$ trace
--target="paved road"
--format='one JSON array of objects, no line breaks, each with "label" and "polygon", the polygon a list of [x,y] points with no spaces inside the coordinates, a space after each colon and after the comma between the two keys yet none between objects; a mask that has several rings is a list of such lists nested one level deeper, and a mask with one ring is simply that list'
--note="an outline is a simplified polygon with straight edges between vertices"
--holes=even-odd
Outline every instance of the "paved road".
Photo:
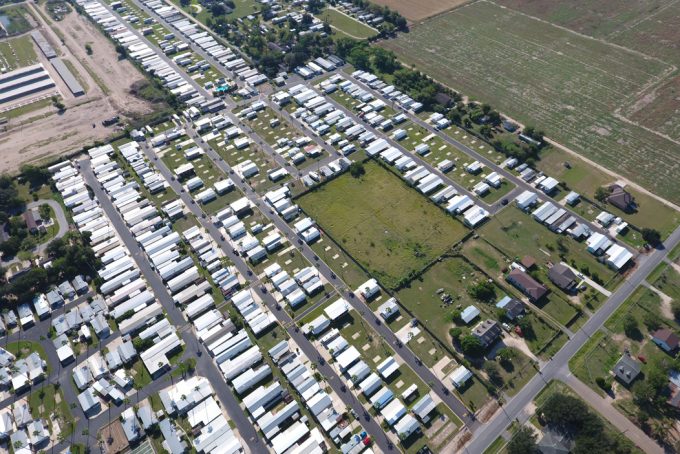
[{"label": "paved road", "polygon": [[[364,410],[360,402],[349,393],[343,390],[343,382],[327,364],[320,364],[316,359],[320,356],[314,346],[300,333],[294,330],[290,323],[291,319],[285,311],[276,308],[277,303],[269,293],[262,293],[258,288],[257,293],[281,324],[288,332],[291,337],[309,359],[317,363],[318,370],[327,380],[331,387],[347,407],[352,408],[357,414],[362,415]],[[179,182],[173,179],[173,173],[161,159],[156,160],[156,156],[146,143],[142,145],[146,156],[155,163],[157,168],[169,183],[172,189],[177,193],[193,215],[198,219],[202,226],[212,237],[215,242],[234,265],[242,276],[252,276],[253,274],[248,265],[242,257],[233,253],[233,249],[228,242],[222,239],[223,235],[202,210],[184,190]],[[377,422],[370,417],[360,420],[363,426],[378,446],[385,452],[392,450],[391,443]],[[261,203],[254,193],[246,184],[241,182],[238,178],[233,178],[235,185],[254,203]],[[203,145],[205,151],[215,160],[217,165],[229,176],[230,170],[226,164],[218,159],[216,152],[211,152]]]},{"label": "paved road", "polygon": [[[154,294],[165,310],[170,321],[178,330],[187,324],[180,310],[175,306],[171,297],[160,278],[153,270],[145,255],[111,202],[108,196],[100,186],[91,168],[89,159],[83,159],[81,163],[81,173],[99,201],[102,208],[106,213],[121,239],[135,261],[142,274],[152,289]],[[240,434],[253,452],[267,452],[253,425],[243,412],[238,402],[225,383],[223,375],[210,359],[204,347],[200,344],[191,329],[181,330],[181,334],[187,345],[187,349],[197,353],[197,373],[208,378],[230,417],[234,422]]]},{"label": "paved road", "polygon": [[626,280],[607,300],[603,305],[584,325],[541,370],[540,374],[537,375],[503,406],[503,411],[498,412],[490,421],[477,429],[468,446],[470,452],[481,453],[502,434],[510,422],[518,418],[522,422],[526,421],[530,415],[524,412],[525,408],[545,386],[552,379],[566,379],[566,371],[563,365],[568,365],[569,361],[582,347],[593,333],[599,330],[612,313],[624,302],[666,256],[680,241],[680,228],[677,228],[664,243],[664,247],[656,250],[639,262],[638,267],[628,276]]},{"label": "paved road", "polygon": [[567,365],[561,369],[560,380],[564,382],[576,392],[598,412],[613,424],[617,430],[623,433],[647,454],[663,454],[665,450],[631,421],[612,406],[611,402],[602,397],[581,381],[569,372]]}]

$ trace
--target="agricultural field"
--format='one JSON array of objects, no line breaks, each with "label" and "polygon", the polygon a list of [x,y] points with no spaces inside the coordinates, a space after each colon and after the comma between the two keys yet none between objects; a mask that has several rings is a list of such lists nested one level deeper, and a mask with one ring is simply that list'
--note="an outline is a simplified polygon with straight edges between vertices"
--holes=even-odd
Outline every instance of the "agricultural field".
[{"label": "agricultural field", "polygon": [[329,7],[322,11],[318,16],[322,21],[326,22],[335,30],[341,34],[357,39],[366,39],[376,35],[377,31],[369,26],[334,8]]},{"label": "agricultural field", "polygon": [[674,202],[680,201],[680,190],[676,183],[680,160],[680,150],[676,144],[617,115],[616,111],[643,94],[652,85],[664,81],[674,69],[672,65],[599,41],[590,39],[494,4],[482,1],[467,5],[436,17],[393,40],[381,44],[395,51],[406,63],[414,65],[444,83],[474,98],[488,102],[520,123],[536,125],[557,142],[617,172]]},{"label": "agricultural field", "polygon": [[364,165],[365,174],[358,179],[347,173],[317,188],[296,200],[305,213],[317,221],[322,229],[336,241],[388,288],[394,288],[411,274],[422,268],[463,238],[467,230],[464,226],[446,214],[378,164],[371,162]]},{"label": "agricultural field", "polygon": [[567,3],[556,0],[496,0],[494,2],[584,34],[609,41],[673,63],[680,63],[677,21],[680,16],[680,4],[674,0],[649,0],[642,2],[635,0],[611,0],[607,1],[587,0],[574,0]]},{"label": "agricultural field", "polygon": [[470,0],[421,0],[417,1],[409,0],[372,0],[372,3],[386,6],[398,12],[411,22],[416,22],[421,21],[427,18],[444,12],[468,2]]}]

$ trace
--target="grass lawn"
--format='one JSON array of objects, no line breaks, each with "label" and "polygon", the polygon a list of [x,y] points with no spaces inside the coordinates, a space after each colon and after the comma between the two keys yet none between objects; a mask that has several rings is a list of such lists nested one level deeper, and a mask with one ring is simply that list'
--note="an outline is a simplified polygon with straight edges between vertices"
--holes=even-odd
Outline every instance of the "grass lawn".
[{"label": "grass lawn", "polygon": [[484,454],[499,454],[505,452],[505,448],[508,442],[504,438],[499,436],[484,452]]},{"label": "grass lawn", "polygon": [[527,255],[533,256],[536,260],[539,267],[544,266],[549,262],[556,263],[562,261],[560,254],[560,242],[564,250],[564,261],[588,275],[597,276],[604,282],[606,287],[614,287],[621,281],[620,276],[606,265],[599,263],[593,255],[587,252],[585,243],[580,243],[565,235],[559,235],[552,232],[529,215],[514,207],[507,207],[488,221],[478,232],[483,238],[510,258],[517,259]]},{"label": "grass lawn", "polygon": [[386,287],[393,288],[412,273],[422,268],[448,249],[466,234],[465,228],[378,164],[371,162],[364,165],[366,174],[357,179],[347,173],[315,189],[297,200],[302,209],[319,223],[320,227],[342,245],[360,263],[382,282]]},{"label": "grass lawn", "polygon": [[474,377],[468,381],[465,387],[456,389],[457,394],[461,397],[462,402],[473,412],[481,408],[486,402],[489,399],[490,395],[487,389],[477,377]]},{"label": "grass lawn", "polygon": [[667,265],[666,267],[655,281],[653,281],[653,285],[662,292],[672,298],[676,301],[680,302],[680,274],[672,265]]},{"label": "grass lawn", "polygon": [[133,380],[133,384],[135,389],[142,389],[153,381],[142,361],[138,358],[133,364],[128,373],[132,376]]},{"label": "grass lawn", "polygon": [[[595,191],[599,187],[614,183],[616,178],[590,165],[581,159],[556,148],[551,147],[536,164],[537,168],[560,181],[566,182],[570,188],[593,200]],[[667,237],[680,223],[680,213],[667,205],[648,195],[629,187],[625,189],[634,196],[638,206],[638,211],[632,214],[626,213],[609,204],[603,206],[606,210],[641,229],[646,227],[656,229],[662,233],[662,237]],[[564,162],[569,162],[570,168],[565,167]],[[599,209],[595,207],[597,216]]]},{"label": "grass lawn", "polygon": [[602,395],[606,394],[595,382],[597,377],[609,378],[611,370],[621,356],[620,346],[609,338],[603,331],[597,331],[570,361],[569,366],[574,375],[589,386],[595,391]]},{"label": "grass lawn", "polygon": [[51,384],[42,386],[37,392],[30,393],[29,398],[29,405],[33,418],[40,418],[52,424],[56,418],[61,429],[61,433],[65,438],[72,433],[74,421],[68,403],[64,398],[63,393],[54,385]]},{"label": "grass lawn", "polygon": [[352,289],[355,289],[368,280],[369,276],[356,264],[352,258],[348,255],[329,237],[323,237],[311,246],[314,251],[333,271],[336,275]]},{"label": "grass lawn", "polygon": [[[1,115],[9,119],[14,118],[48,107],[52,105],[52,100],[48,98],[47,99],[43,99],[9,110]],[[0,47],[2,44],[0,42]],[[56,109],[53,110],[56,112]]]},{"label": "grass lawn", "polygon": [[[469,295],[468,289],[476,284],[486,280],[486,276],[477,270],[463,259],[459,257],[445,259],[435,264],[423,275],[411,282],[397,293],[397,297],[400,303],[410,310],[419,319],[420,323],[425,325],[436,334],[440,341],[446,345],[450,345],[448,332],[453,326],[452,315],[454,311],[463,309],[472,304],[484,312],[486,316],[493,316],[495,307],[491,304],[478,301]],[[439,288],[453,297],[453,301],[449,306],[442,302],[438,293]],[[505,294],[501,288],[496,286],[496,299],[502,298]]]},{"label": "grass lawn", "polygon": [[327,8],[318,15],[318,16],[322,21],[327,22],[335,29],[337,29],[349,36],[358,39],[364,39],[369,38],[377,34],[376,30],[341,12],[332,8]]},{"label": "grass lawn", "polygon": [[7,70],[12,70],[32,64],[37,62],[37,56],[33,44],[32,39],[28,34],[20,37],[0,42],[0,67],[3,67]]}]

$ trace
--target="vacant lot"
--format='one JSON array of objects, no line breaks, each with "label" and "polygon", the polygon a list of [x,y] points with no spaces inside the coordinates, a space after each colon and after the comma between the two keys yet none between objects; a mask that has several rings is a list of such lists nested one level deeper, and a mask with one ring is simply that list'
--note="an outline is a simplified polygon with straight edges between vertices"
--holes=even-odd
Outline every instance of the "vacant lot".
[{"label": "vacant lot", "polygon": [[333,8],[326,8],[319,16],[320,19],[326,22],[335,29],[351,37],[358,39],[365,39],[376,35],[377,34],[376,30],[341,12]]},{"label": "vacant lot", "polygon": [[31,37],[27,35],[20,37],[0,41],[0,69],[5,72],[17,69],[21,67],[28,66],[37,62],[37,56],[33,47],[33,43]]},{"label": "vacant lot", "polygon": [[680,201],[680,189],[676,183],[680,165],[680,148],[673,142],[615,116],[615,110],[642,95],[649,85],[663,81],[670,73],[672,66],[602,42],[586,38],[519,13],[483,1],[461,7],[433,19],[394,40],[386,41],[383,45],[394,50],[406,61],[468,95],[490,103],[510,116],[525,124],[535,124],[555,140],[676,202]]},{"label": "vacant lot", "polygon": [[32,27],[33,19],[23,5],[13,5],[0,9],[0,21],[8,36],[17,35],[29,31]]},{"label": "vacant lot", "polygon": [[450,9],[468,2],[470,0],[420,0],[416,1],[412,0],[372,0],[372,3],[388,6],[390,8],[397,11],[407,19],[413,23],[446,11]]},{"label": "vacant lot", "polygon": [[358,180],[346,174],[301,197],[298,201],[303,210],[319,223],[321,227],[338,242],[360,263],[380,279],[382,284],[388,287],[394,287],[410,273],[420,269],[447,250],[464,236],[466,229],[427,200],[379,165],[371,162],[365,165],[365,174]]}]

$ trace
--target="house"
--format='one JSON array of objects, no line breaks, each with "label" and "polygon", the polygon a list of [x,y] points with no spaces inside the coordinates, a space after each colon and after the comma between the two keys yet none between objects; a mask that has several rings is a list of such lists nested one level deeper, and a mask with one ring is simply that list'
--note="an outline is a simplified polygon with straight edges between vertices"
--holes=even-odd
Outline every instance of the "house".
[{"label": "house", "polygon": [[460,317],[466,325],[467,324],[468,324],[473,320],[480,315],[480,310],[475,307],[476,306],[471,305],[467,307],[461,312]]},{"label": "house", "polygon": [[557,286],[565,292],[571,292],[575,290],[577,285],[577,276],[569,267],[561,263],[557,263],[551,267],[548,273],[549,279]]},{"label": "house", "polygon": [[639,363],[633,359],[628,351],[626,351],[615,365],[612,371],[615,376],[623,383],[626,385],[630,385],[636,378],[640,374],[641,368]]},{"label": "house", "polygon": [[538,442],[538,451],[544,454],[569,454],[573,445],[572,441],[563,433],[558,432],[548,428],[544,430],[541,438]]},{"label": "house", "polygon": [[667,352],[671,352],[676,351],[680,343],[680,337],[671,330],[667,328],[662,328],[652,333],[651,336],[652,341],[660,347]]},{"label": "house", "polygon": [[101,409],[101,404],[99,400],[95,395],[93,388],[90,387],[78,395],[78,400],[84,413],[89,416],[99,413]]},{"label": "house", "polygon": [[525,312],[524,304],[520,301],[514,298],[508,296],[504,296],[496,305],[496,307],[505,311],[505,317],[510,320],[514,320]]},{"label": "house", "polygon": [[380,315],[385,321],[389,321],[393,317],[397,316],[399,313],[399,308],[396,302],[396,298],[390,298],[390,299],[377,308]]},{"label": "house", "polygon": [[680,372],[673,370],[671,370],[669,374],[669,381],[668,386],[670,390],[670,394],[667,403],[672,406],[676,408],[680,409]]},{"label": "house", "polygon": [[456,369],[453,372],[450,376],[450,379],[452,383],[456,388],[460,388],[464,386],[468,380],[472,378],[472,372],[467,369],[466,367],[461,365]]},{"label": "house", "polygon": [[526,255],[520,260],[520,264],[527,270],[529,270],[536,266],[536,260],[533,256]]},{"label": "house", "polygon": [[30,233],[34,234],[38,232],[38,226],[33,214],[32,210],[27,210],[23,215],[24,220],[28,229]]},{"label": "house", "polygon": [[636,210],[636,205],[634,197],[629,193],[620,185],[615,184],[610,186],[609,185],[610,194],[607,198],[606,201],[612,205],[627,213],[630,213]]},{"label": "house", "polygon": [[513,269],[508,275],[506,279],[517,288],[521,291],[532,301],[537,301],[539,300],[548,293],[548,289],[538,282],[535,279],[525,272],[519,269]]},{"label": "house", "polygon": [[502,331],[500,326],[497,322],[493,320],[488,319],[483,321],[476,325],[471,334],[479,339],[483,346],[486,348],[493,344],[501,335]]}]

